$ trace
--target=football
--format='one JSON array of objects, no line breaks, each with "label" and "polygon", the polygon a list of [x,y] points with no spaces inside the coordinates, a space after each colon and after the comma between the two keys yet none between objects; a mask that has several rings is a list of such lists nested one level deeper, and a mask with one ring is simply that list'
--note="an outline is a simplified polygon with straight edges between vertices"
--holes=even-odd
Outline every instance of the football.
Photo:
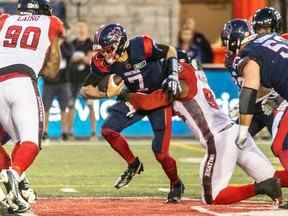
[{"label": "football", "polygon": [[113,74],[111,75],[107,75],[104,77],[102,79],[97,86],[98,86],[98,89],[103,92],[106,92],[108,88],[108,85],[110,77],[112,76],[114,84],[117,85],[118,85],[122,82],[122,78],[118,75]]}]

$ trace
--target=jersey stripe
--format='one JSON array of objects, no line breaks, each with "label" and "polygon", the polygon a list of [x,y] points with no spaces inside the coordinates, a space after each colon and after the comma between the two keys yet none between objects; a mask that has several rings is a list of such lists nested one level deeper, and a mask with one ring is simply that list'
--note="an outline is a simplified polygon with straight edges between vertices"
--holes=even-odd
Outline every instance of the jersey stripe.
[{"label": "jersey stripe", "polygon": [[189,113],[195,122],[203,136],[207,144],[207,151],[208,153],[203,172],[202,181],[203,182],[204,194],[205,201],[209,204],[213,203],[212,188],[212,179],[214,167],[216,160],[216,148],[215,143],[214,136],[209,127],[203,112],[200,106],[197,102],[196,100],[192,99],[192,100],[185,102],[183,102],[183,105]]}]

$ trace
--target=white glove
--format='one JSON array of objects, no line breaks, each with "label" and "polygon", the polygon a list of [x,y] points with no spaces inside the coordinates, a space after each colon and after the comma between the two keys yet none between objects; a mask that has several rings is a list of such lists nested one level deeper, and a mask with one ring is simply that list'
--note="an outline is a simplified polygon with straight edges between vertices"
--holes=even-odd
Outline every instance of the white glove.
[{"label": "white glove", "polygon": [[249,128],[248,126],[240,125],[239,124],[239,129],[237,138],[236,139],[236,143],[237,147],[241,150],[245,148],[247,145],[247,141],[246,143],[249,133]]},{"label": "white glove", "polygon": [[131,103],[127,102],[125,102],[125,103],[129,110],[127,114],[125,115],[129,118],[132,118],[136,112],[135,108],[134,107]]},{"label": "white glove", "polygon": [[276,110],[280,104],[279,103],[278,101],[277,103],[277,99],[278,95],[274,96],[275,95],[272,95],[268,97],[263,99],[263,101],[261,103],[261,107],[265,115],[269,115],[268,116],[272,114],[273,110]]},{"label": "white glove", "polygon": [[239,119],[239,103],[235,104],[235,105],[230,107],[229,111],[229,115],[232,120],[235,121],[238,119]]},{"label": "white glove", "polygon": [[178,95],[177,94],[182,92],[182,90],[178,76],[178,75],[173,74],[172,76],[172,74],[168,76],[167,81],[167,87],[170,92],[171,90],[171,92],[174,97]]}]

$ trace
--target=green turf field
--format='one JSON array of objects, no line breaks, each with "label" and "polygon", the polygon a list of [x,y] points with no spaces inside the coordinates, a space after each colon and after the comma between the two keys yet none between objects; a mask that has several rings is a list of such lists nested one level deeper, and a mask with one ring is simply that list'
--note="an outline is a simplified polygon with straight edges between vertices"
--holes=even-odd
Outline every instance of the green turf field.
[{"label": "green turf field", "polygon": [[[141,176],[137,176],[128,187],[120,190],[114,189],[113,185],[114,181],[127,166],[114,151],[103,141],[73,141],[64,143],[60,141],[51,141],[45,145],[41,153],[28,174],[34,188],[41,197],[68,196],[91,196],[100,197],[107,196],[111,197],[124,196],[166,196],[165,190],[170,185],[160,166],[154,158],[150,145],[150,140],[130,140],[131,147],[144,163],[144,172]],[[198,175],[199,169],[199,162],[204,152],[202,148],[198,145],[196,141],[182,140],[172,140],[171,152],[177,160],[180,175],[186,185],[186,189],[185,197],[200,198],[200,188]],[[252,182],[241,171],[237,169],[232,180],[233,184]],[[279,166],[277,160],[272,157],[269,145],[260,145],[261,149],[270,157],[275,167]]]}]

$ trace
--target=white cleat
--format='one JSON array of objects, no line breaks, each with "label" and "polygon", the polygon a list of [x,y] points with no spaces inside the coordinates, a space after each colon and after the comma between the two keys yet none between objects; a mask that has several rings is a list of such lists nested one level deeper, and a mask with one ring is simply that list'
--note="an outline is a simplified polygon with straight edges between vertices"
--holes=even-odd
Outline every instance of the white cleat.
[{"label": "white cleat", "polygon": [[30,207],[29,203],[24,200],[19,190],[19,177],[17,173],[14,170],[10,169],[9,170],[5,169],[7,170],[2,170],[0,174],[0,181],[4,184],[7,191],[7,197],[8,203],[10,207],[9,209],[9,213],[14,213],[18,214],[19,213],[23,213],[27,212],[30,208]]}]

